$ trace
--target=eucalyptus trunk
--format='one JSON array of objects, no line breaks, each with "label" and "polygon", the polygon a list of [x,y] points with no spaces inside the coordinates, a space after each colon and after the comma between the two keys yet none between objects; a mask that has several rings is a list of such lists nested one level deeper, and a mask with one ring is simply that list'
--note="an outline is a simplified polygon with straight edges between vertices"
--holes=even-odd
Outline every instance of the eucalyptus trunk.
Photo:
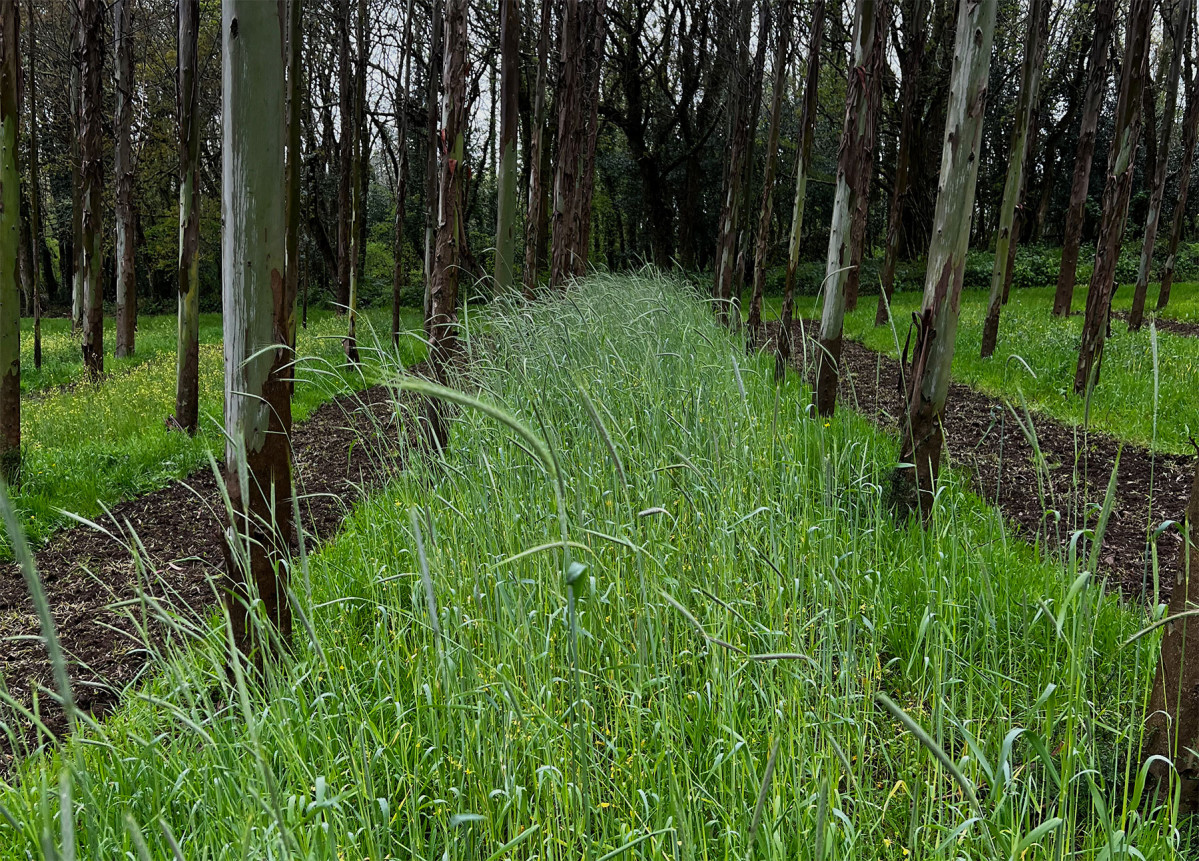
[{"label": "eucalyptus trunk", "polygon": [[[45,247],[42,235],[41,212],[41,188],[37,107],[38,103],[36,71],[37,59],[37,46],[33,0],[29,0],[28,7],[29,18],[27,25],[29,52],[28,88],[29,98],[29,154],[31,225],[31,237],[35,263],[32,269],[32,282],[34,329],[34,348],[33,353],[35,369],[41,370],[42,358],[41,318],[42,312],[40,279],[41,263],[49,256],[41,253]],[[46,267],[51,282],[54,276],[47,262]]]},{"label": "eucalyptus trunk", "polygon": [[1159,143],[1160,148],[1154,172],[1138,273],[1128,324],[1130,332],[1138,330],[1142,325],[1154,250],[1165,188],[1170,143],[1174,125],[1179,84],[1182,74],[1182,57],[1189,43],[1189,30],[1191,18],[1191,0],[1174,0],[1174,17],[1169,23],[1172,45],[1169,68],[1166,77],[1165,103]]},{"label": "eucalyptus trunk", "polygon": [[199,210],[198,166],[201,129],[197,113],[199,101],[198,42],[199,0],[178,0],[177,93],[179,128],[179,250],[177,272],[178,300],[177,359],[175,422],[187,433],[194,435],[198,429],[199,283],[198,268]]},{"label": "eucalyptus trunk", "polygon": [[1149,764],[1150,773],[1161,783],[1170,782],[1172,770],[1180,792],[1180,813],[1195,813],[1199,808],[1199,713],[1199,645],[1196,641],[1199,619],[1187,616],[1199,601],[1199,463],[1197,468],[1182,529],[1185,541],[1167,610],[1167,622],[1162,636],[1157,667],[1147,715],[1142,761]]},{"label": "eucalyptus trunk", "polygon": [[824,283],[824,300],[817,353],[817,383],[814,402],[820,416],[830,417],[835,411],[846,299],[847,274],[854,261],[854,239],[861,240],[853,228],[854,219],[860,217],[859,206],[866,192],[872,166],[873,136],[877,105],[870,92],[883,72],[885,33],[888,23],[888,3],[859,0],[855,6],[853,56],[847,88],[845,117],[838,155],[838,167]]},{"label": "eucalyptus trunk", "polygon": [[365,123],[365,73],[369,55],[365,36],[366,0],[358,0],[356,20],[355,49],[355,75],[353,89],[351,116],[352,126],[351,146],[352,151],[349,229],[349,287],[347,305],[347,334],[344,344],[347,361],[356,364],[360,361],[356,330],[364,231],[364,211],[369,170],[366,153],[367,145]]},{"label": "eucalyptus trunk", "polygon": [[902,517],[917,507],[926,515],[930,514],[939,470],[943,440],[942,417],[945,409],[958,324],[959,307],[971,226],[989,78],[989,66],[998,0],[959,3],[957,26],[938,190],[921,311],[915,322],[916,336],[910,364],[906,369],[906,408],[901,430],[899,464],[891,476],[890,499]]},{"label": "eucalyptus trunk", "polygon": [[1135,171],[1135,157],[1141,126],[1143,95],[1149,60],[1149,25],[1152,18],[1152,0],[1131,0],[1129,12],[1119,98],[1101,208],[1102,217],[1093,273],[1090,283],[1073,391],[1081,395],[1096,381],[1101,364],[1115,283],[1116,267],[1124,234]]},{"label": "eucalyptus trunk", "polygon": [[904,9],[904,26],[906,33],[906,42],[900,57],[902,81],[899,95],[901,116],[894,182],[889,211],[883,265],[880,274],[880,287],[876,310],[875,326],[883,326],[890,318],[890,303],[894,290],[894,281],[899,253],[903,214],[910,186],[910,170],[914,140],[919,76],[927,39],[928,21],[928,0],[907,0]]},{"label": "eucalyptus trunk", "polygon": [[402,78],[397,81],[397,94],[395,110],[398,133],[399,157],[397,166],[396,209],[394,226],[393,251],[392,313],[391,330],[393,348],[398,349],[400,338],[400,306],[402,291],[407,286],[408,274],[404,264],[403,243],[407,190],[410,172],[410,159],[408,141],[408,105],[411,89],[411,66],[413,43],[413,18],[414,0],[408,0],[405,31],[401,61]]},{"label": "eucalyptus trunk", "polygon": [[1088,80],[1081,114],[1082,118],[1074,162],[1074,172],[1064,230],[1062,253],[1054,299],[1053,314],[1066,317],[1070,313],[1077,273],[1077,266],[1099,119],[1107,80],[1108,55],[1114,27],[1115,0],[1096,0],[1094,25],[1090,55],[1088,59]]},{"label": "eucalyptus trunk", "polygon": [[82,71],[82,38],[81,11],[78,0],[72,0],[70,13],[72,24],[70,43],[70,67],[68,91],[71,137],[71,179],[72,209],[70,269],[71,291],[71,326],[73,335],[79,333],[83,323],[83,201],[82,150],[80,140],[81,127]]},{"label": "eucalyptus trunk", "polygon": [[1009,160],[1000,212],[987,313],[984,322],[981,349],[982,359],[992,356],[995,349],[1002,306],[1006,299],[1006,289],[1012,262],[1013,230],[1025,183],[1026,162],[1030,149],[1030,138],[1044,64],[1049,25],[1049,0],[1031,0],[1028,15],[1028,23],[1019,97],[1016,109],[1016,116],[1009,149]]},{"label": "eucalyptus trunk", "polygon": [[546,96],[550,36],[551,8],[550,0],[542,0],[541,4],[537,56],[537,64],[529,171],[529,193],[526,223],[526,241],[523,283],[525,297],[531,299],[537,290],[540,249],[544,243],[546,196],[544,192],[545,160],[549,148],[545,146]]},{"label": "eucalyptus trunk", "polygon": [[1160,289],[1156,307],[1159,312],[1168,305],[1176,264],[1176,256],[1186,218],[1187,194],[1199,130],[1199,76],[1188,56],[1188,81],[1187,106],[1184,113],[1183,128],[1182,160],[1179,172],[1179,192],[1174,211],[1166,258],[1161,277]]},{"label": "eucalyptus trunk", "polygon": [[[302,18],[303,0],[285,0],[286,30],[286,74],[287,142],[285,158],[286,209],[285,272],[284,312],[286,316],[287,343],[291,360],[295,360],[298,331],[297,318],[300,269],[300,226],[302,205],[300,175],[302,163],[301,142],[301,130]],[[294,366],[288,384],[290,394],[294,394]]]},{"label": "eucalyptus trunk", "polygon": [[292,626],[285,555],[292,534],[291,409],[287,379],[286,238],[287,228],[285,162],[287,130],[284,34],[286,27],[281,5],[250,0],[226,0],[222,3],[223,119],[222,281],[225,375],[225,478],[233,520],[226,535],[227,604],[236,648],[259,666],[273,650],[273,640],[256,625],[249,607],[258,600],[267,623],[276,627],[280,643],[289,643]]},{"label": "eucalyptus trunk", "polygon": [[20,176],[18,156],[20,54],[18,9],[15,2],[0,3],[0,476],[10,484],[19,480],[21,455],[20,398],[20,319],[19,252],[21,229],[20,202]]},{"label": "eucalyptus trunk", "polygon": [[436,248],[436,231],[439,217],[440,193],[439,154],[441,145],[440,138],[440,113],[441,83],[444,72],[442,59],[444,36],[444,0],[433,0],[431,15],[430,51],[426,72],[427,88],[425,203],[426,214],[424,260],[424,293],[422,309],[427,337],[431,337],[431,298]]},{"label": "eucalyptus trunk", "polygon": [[344,315],[350,303],[352,263],[352,215],[355,183],[353,170],[355,150],[354,92],[352,75],[353,57],[351,50],[350,28],[352,23],[351,0],[340,0],[337,17],[340,46],[338,64],[338,103],[339,123],[337,240],[337,273],[336,313]]},{"label": "eucalyptus trunk", "polygon": [[587,120],[584,126],[580,183],[574,206],[578,213],[579,234],[576,239],[575,274],[582,275],[588,266],[591,241],[591,225],[596,157],[599,133],[599,111],[600,89],[607,30],[606,12],[607,0],[591,0],[585,7],[584,48],[586,52],[584,102]]},{"label": "eucalyptus trunk", "polygon": [[77,0],[82,37],[80,45],[81,96],[80,101],[81,248],[80,261],[82,292],[82,349],[84,364],[89,376],[97,379],[104,371],[102,284],[103,232],[102,228],[103,202],[103,81],[105,0]]},{"label": "eucalyptus trunk", "polygon": [[584,153],[584,91],[586,80],[584,38],[579,0],[565,0],[561,13],[561,72],[558,90],[558,109],[557,160],[553,193],[554,201],[550,284],[555,287],[562,286],[568,278],[576,273],[578,247],[581,231],[577,201],[581,190]]},{"label": "eucalyptus trunk", "polygon": [[780,9],[780,20],[776,39],[770,120],[764,167],[762,197],[757,230],[752,293],[747,325],[750,347],[754,348],[761,342],[761,312],[769,244],[770,227],[772,219],[775,181],[783,96],[787,80],[786,66],[789,57],[792,29],[793,9],[790,0],[783,0]]},{"label": "eucalyptus trunk", "polygon": [[518,171],[517,166],[517,137],[519,117],[519,53],[520,19],[517,0],[500,0],[500,115],[496,244],[494,276],[497,290],[506,292],[512,289],[515,279],[514,269]]},{"label": "eucalyptus trunk", "polygon": [[116,331],[115,358],[123,358],[134,354],[137,319],[137,305],[135,263],[135,244],[136,230],[133,200],[132,105],[134,86],[134,68],[132,26],[132,0],[115,0],[114,11],[116,52],[115,73],[116,106],[115,183]]},{"label": "eucalyptus trunk", "polygon": [[[445,384],[449,382],[452,366],[460,352],[457,325],[457,300],[462,238],[464,234],[463,208],[466,113],[467,43],[467,0],[446,0],[444,28],[446,57],[442,87],[443,97],[441,121],[443,144],[440,161],[439,201],[434,263],[431,282],[430,347],[429,356],[435,381]],[[433,442],[443,450],[448,442],[448,425],[442,401],[429,399],[426,406],[426,415]]]}]

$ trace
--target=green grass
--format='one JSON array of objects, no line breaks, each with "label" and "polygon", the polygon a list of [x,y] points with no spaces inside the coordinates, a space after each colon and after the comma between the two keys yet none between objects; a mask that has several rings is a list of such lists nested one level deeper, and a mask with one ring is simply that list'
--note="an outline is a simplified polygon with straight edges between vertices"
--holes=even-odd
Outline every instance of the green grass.
[{"label": "green grass", "polygon": [[[11,495],[33,541],[42,541],[67,522],[62,510],[93,518],[105,506],[161,487],[204,464],[209,450],[223,457],[223,438],[221,433],[223,364],[219,315],[203,315],[201,324],[200,373],[201,433],[193,438],[167,428],[166,419],[175,411],[175,321],[173,317],[141,317],[136,356],[117,364],[110,375],[97,383],[84,382],[77,344],[73,362],[67,361],[63,344],[70,331],[46,339],[44,350],[52,343],[55,359],[42,365],[48,379],[75,381],[69,389],[49,390],[25,400],[22,406],[23,469],[21,487]],[[342,367],[340,341],[346,322],[328,311],[310,315],[309,327],[300,331],[298,353],[306,358],[299,369],[293,409],[294,420],[300,421],[357,374]],[[402,339],[403,361],[413,362],[423,353],[418,338]],[[390,324],[388,312],[363,318],[385,334]],[[414,333],[422,326],[418,312],[405,313],[402,324]]]},{"label": "green grass", "polygon": [[[149,857],[170,857],[168,831],[188,858],[647,859],[915,859],[1180,858],[1191,850],[1163,812],[1139,804],[1135,754],[1158,635],[1120,646],[1145,623],[1145,611],[1123,606],[1073,560],[1042,560],[950,473],[931,529],[893,524],[880,493],[896,457],[896,442],[847,410],[826,423],[805,419],[809,395],[794,377],[776,390],[769,359],[752,360],[672,283],[648,278],[596,278],[561,298],[486,317],[486,337],[471,341],[479,398],[499,408],[500,421],[470,406],[457,409],[447,463],[414,458],[399,480],[358,507],[339,538],[298,569],[296,590],[316,633],[258,686],[227,688],[221,627],[165,656],[162,675],[105,725],[85,730],[55,755],[26,759],[0,794],[10,825],[0,820],[0,858],[22,858],[69,835],[78,857]],[[875,698],[881,691],[898,703],[928,738],[927,744]]]},{"label": "green grass", "polygon": [[[988,297],[982,290],[962,293],[960,323],[953,364],[955,379],[989,395],[1016,401],[1022,393],[1029,407],[1068,425],[1083,425],[1087,404],[1072,391],[1083,317],[1060,319],[1052,316],[1052,288],[1014,290],[1002,314],[996,353],[991,359],[980,359],[982,326]],[[1156,401],[1153,350],[1148,328],[1130,334],[1125,324],[1115,320],[1104,353],[1101,377],[1091,402],[1088,426],[1122,440],[1176,454],[1191,453],[1190,436],[1199,433],[1199,401],[1194,396],[1196,376],[1199,372],[1199,338],[1158,332],[1157,393],[1160,412],[1145,408]],[[846,317],[845,335],[896,358],[906,339],[911,314],[920,308],[921,294],[907,291],[896,295],[892,303],[897,329],[874,327],[876,296],[863,296],[857,310]],[[1199,309],[1199,284],[1177,285],[1170,308],[1182,315]],[[821,310],[812,297],[797,299],[796,313],[818,318]],[[1131,287],[1123,287],[1116,296],[1117,310],[1131,304]],[[781,299],[768,300],[764,316],[777,319]],[[1085,309],[1086,288],[1079,288],[1074,295],[1075,310]]]}]

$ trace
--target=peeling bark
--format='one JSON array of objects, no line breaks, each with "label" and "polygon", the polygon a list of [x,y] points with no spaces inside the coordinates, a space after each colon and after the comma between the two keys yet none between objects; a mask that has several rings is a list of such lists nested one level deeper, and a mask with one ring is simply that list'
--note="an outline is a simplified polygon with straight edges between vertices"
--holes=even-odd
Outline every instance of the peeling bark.
[{"label": "peeling bark", "polygon": [[998,0],[965,0],[959,6],[954,54],[935,215],[921,311],[914,316],[915,340],[909,366],[907,345],[902,359],[906,372],[906,415],[901,431],[899,463],[891,478],[890,499],[901,517],[918,507],[926,517],[930,514],[938,476],[943,438],[942,417],[946,404],[960,308],[960,298],[968,248],[989,79],[989,65]]},{"label": "peeling bark", "polygon": [[1135,156],[1141,127],[1142,95],[1148,70],[1149,50],[1149,25],[1152,18],[1152,0],[1131,0],[1119,96],[1101,209],[1102,217],[1093,273],[1090,283],[1073,391],[1082,395],[1096,379],[1101,365],[1115,283],[1115,272],[1126,223],[1135,170]]},{"label": "peeling bark", "polygon": [[839,148],[836,192],[830,229],[824,284],[824,300],[817,352],[817,386],[813,401],[820,416],[831,416],[834,412],[837,392],[844,316],[846,310],[848,273],[861,253],[855,254],[855,240],[860,245],[864,233],[854,229],[855,221],[864,217],[860,209],[868,192],[869,178],[873,164],[874,128],[878,105],[872,94],[883,72],[885,40],[889,17],[889,3],[858,0],[855,10],[853,56],[847,89],[845,119]]},{"label": "peeling bark", "polygon": [[288,568],[284,560],[292,533],[291,410],[287,381],[286,232],[285,148],[287,135],[283,36],[285,26],[280,5],[252,0],[225,0],[222,5],[223,119],[222,281],[224,320],[226,465],[225,475],[233,516],[226,534],[227,603],[235,647],[259,666],[275,651],[276,640],[255,624],[251,602],[259,602],[267,625],[273,625],[282,645],[290,641],[292,621],[287,594]]},{"label": "peeling bark", "polygon": [[193,436],[198,430],[199,281],[198,270],[199,206],[198,169],[200,137],[200,121],[196,114],[199,100],[198,49],[199,0],[178,0],[178,41],[177,106],[179,118],[179,253],[177,270],[178,298],[177,361],[175,420],[182,429]]},{"label": "peeling bark", "polygon": [[820,55],[823,41],[825,17],[825,0],[815,0],[812,10],[812,17],[808,45],[808,57],[796,160],[796,186],[789,237],[784,296],[780,316],[780,332],[776,342],[776,357],[775,380],[782,381],[792,352],[791,333],[794,308],[795,278],[798,265],[806,196],[806,190],[810,169],[816,117],[819,103],[819,87]]},{"label": "peeling bark", "polygon": [[1094,31],[1088,66],[1088,81],[1082,109],[1082,120],[1074,162],[1074,172],[1063,238],[1063,248],[1054,302],[1053,313],[1058,316],[1066,316],[1070,313],[1077,272],[1077,265],[1099,117],[1106,87],[1108,56],[1114,26],[1115,0],[1096,0]]}]

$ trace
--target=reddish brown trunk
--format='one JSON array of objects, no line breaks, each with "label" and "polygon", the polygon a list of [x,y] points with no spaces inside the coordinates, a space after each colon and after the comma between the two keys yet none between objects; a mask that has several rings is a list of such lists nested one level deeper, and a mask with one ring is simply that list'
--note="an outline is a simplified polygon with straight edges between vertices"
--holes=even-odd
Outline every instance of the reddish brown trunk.
[{"label": "reddish brown trunk", "polygon": [[1124,233],[1135,170],[1135,156],[1141,123],[1142,92],[1147,74],[1149,25],[1152,15],[1152,0],[1133,0],[1129,11],[1125,53],[1113,139],[1109,155],[1106,181],[1101,209],[1103,213],[1094,268],[1088,292],[1085,316],[1073,391],[1082,395],[1097,377],[1101,364],[1115,284],[1116,266]]},{"label": "reddish brown trunk", "polygon": [[1094,32],[1089,60],[1087,89],[1082,110],[1082,121],[1074,163],[1075,167],[1066,219],[1061,260],[1054,302],[1053,314],[1064,317],[1070,313],[1077,272],[1077,266],[1099,116],[1106,86],[1108,53],[1114,26],[1114,0],[1096,0]]},{"label": "reddish brown trunk", "polygon": [[178,356],[175,419],[179,426],[193,436],[198,429],[198,272],[196,264],[199,233],[199,205],[198,170],[200,127],[196,112],[199,98],[198,43],[199,0],[182,0],[178,5],[178,50],[177,107],[179,114],[180,243],[177,274],[178,310]]},{"label": "reddish brown trunk", "polygon": [[123,358],[134,354],[137,311],[135,264],[135,241],[136,232],[133,197],[132,115],[133,73],[134,67],[132,37],[132,0],[118,0],[114,8],[117,50],[116,65],[116,145],[115,150],[116,224],[116,331],[115,358]]}]

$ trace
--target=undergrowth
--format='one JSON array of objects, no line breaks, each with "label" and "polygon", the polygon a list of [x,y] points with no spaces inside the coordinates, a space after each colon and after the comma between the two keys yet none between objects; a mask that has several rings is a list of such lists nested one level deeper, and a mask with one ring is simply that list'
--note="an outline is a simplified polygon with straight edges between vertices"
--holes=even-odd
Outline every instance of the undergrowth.
[{"label": "undergrowth", "polygon": [[[445,461],[415,455],[395,482],[360,505],[334,543],[293,565],[296,599],[315,632],[259,685],[227,682],[223,626],[167,619],[180,634],[160,656],[161,674],[104,725],[85,727],[57,752],[27,758],[0,792],[0,858],[25,858],[49,847],[61,857],[540,859],[918,859],[1181,858],[1193,849],[1138,778],[1139,723],[1152,678],[1157,634],[1123,644],[1147,622],[1145,610],[1124,605],[1090,574],[1092,559],[1041,559],[949,473],[929,528],[893,523],[880,489],[896,458],[895,441],[844,409],[828,422],[807,417],[808,393],[794,375],[776,389],[770,359],[751,360],[702,305],[673,282],[647,277],[593,277],[555,299],[492,309],[473,351]],[[393,369],[398,388],[431,389]]]}]

